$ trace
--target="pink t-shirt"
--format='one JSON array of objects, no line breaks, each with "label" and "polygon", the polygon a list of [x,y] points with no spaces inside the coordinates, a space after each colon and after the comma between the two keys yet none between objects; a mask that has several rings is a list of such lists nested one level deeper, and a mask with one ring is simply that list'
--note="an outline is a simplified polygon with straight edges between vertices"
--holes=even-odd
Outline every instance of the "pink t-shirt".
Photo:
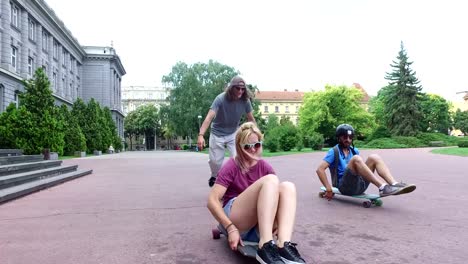
[{"label": "pink t-shirt", "polygon": [[227,188],[227,189],[223,197],[223,208],[228,201],[242,193],[248,187],[256,181],[262,177],[269,174],[275,174],[273,168],[265,160],[261,159],[252,167],[250,169],[247,173],[243,174],[233,158],[230,158],[223,166],[218,173],[216,183],[221,185]]}]

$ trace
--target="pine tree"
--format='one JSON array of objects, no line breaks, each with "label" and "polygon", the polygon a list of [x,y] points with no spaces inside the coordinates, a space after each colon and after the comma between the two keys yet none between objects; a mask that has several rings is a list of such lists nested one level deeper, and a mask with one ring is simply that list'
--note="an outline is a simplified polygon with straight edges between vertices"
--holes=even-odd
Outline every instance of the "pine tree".
[{"label": "pine tree", "polygon": [[29,142],[26,144],[17,144],[22,146],[26,154],[36,154],[41,153],[43,149],[47,149],[63,154],[64,136],[62,125],[57,118],[58,114],[58,109],[55,107],[54,100],[50,87],[50,83],[43,69],[38,67],[32,79],[24,81],[25,91],[24,93],[20,94],[20,106],[25,108],[26,111],[30,113],[31,119],[30,124],[36,131],[30,136],[24,136],[22,142]]},{"label": "pine tree", "polygon": [[419,120],[421,117],[419,98],[420,92],[422,88],[419,84],[420,81],[417,79],[416,74],[410,67],[413,62],[409,61],[406,50],[404,48],[403,42],[401,42],[401,48],[397,57],[397,60],[390,65],[393,69],[391,73],[386,73],[385,79],[389,80],[389,92],[384,101],[385,106],[384,107],[385,111],[388,115],[387,126],[393,135],[402,136],[411,136],[416,135],[419,129]]}]

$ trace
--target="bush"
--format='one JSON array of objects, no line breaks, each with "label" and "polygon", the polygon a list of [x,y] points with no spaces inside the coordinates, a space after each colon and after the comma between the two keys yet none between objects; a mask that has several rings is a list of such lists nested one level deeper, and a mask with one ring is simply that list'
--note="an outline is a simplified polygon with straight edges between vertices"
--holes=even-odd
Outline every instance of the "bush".
[{"label": "bush", "polygon": [[397,137],[392,137],[392,138],[396,143],[401,144],[408,148],[414,148],[427,146],[427,144],[425,144],[417,138],[416,137],[412,137],[396,136]]},{"label": "bush", "polygon": [[298,131],[296,127],[292,125],[286,125],[282,126],[278,126],[270,130],[268,134],[265,138],[265,147],[272,152],[274,152],[280,149],[284,151],[289,151],[295,147],[297,147],[297,143],[300,139],[298,135]]},{"label": "bush", "polygon": [[458,147],[463,148],[468,148],[468,140],[462,140],[458,142]]},{"label": "bush", "polygon": [[379,126],[367,139],[369,142],[375,139],[386,138],[390,138],[391,136],[390,131],[385,127]]},{"label": "bush", "polygon": [[459,140],[457,137],[451,136],[446,135],[441,133],[421,133],[416,136],[416,137],[421,140],[424,144],[429,145],[431,145],[431,142],[443,141],[445,146],[455,146],[458,144]]},{"label": "bush", "polygon": [[303,140],[298,140],[296,146],[297,151],[302,151],[302,150],[304,147]]},{"label": "bush", "polygon": [[392,139],[390,138],[382,138],[378,139],[375,139],[369,142],[364,147],[371,148],[387,149],[398,148],[403,148],[407,147],[403,144],[398,143]]},{"label": "bush", "polygon": [[186,144],[183,144],[182,147],[183,150],[188,150],[189,148],[190,147]]},{"label": "bush", "polygon": [[269,134],[266,136],[264,142],[265,140],[264,147],[266,148],[271,152],[277,152],[279,149],[279,135],[278,133],[274,133],[272,129]]},{"label": "bush", "polygon": [[324,142],[324,138],[322,134],[315,132],[310,135],[309,138],[309,143],[310,147],[314,150],[321,150],[323,147]]}]

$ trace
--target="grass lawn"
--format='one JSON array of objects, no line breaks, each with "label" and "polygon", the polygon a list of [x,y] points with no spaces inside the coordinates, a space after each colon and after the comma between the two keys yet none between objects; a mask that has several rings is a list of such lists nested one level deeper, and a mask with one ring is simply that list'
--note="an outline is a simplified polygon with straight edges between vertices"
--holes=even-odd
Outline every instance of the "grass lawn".
[{"label": "grass lawn", "polygon": [[464,156],[468,156],[468,148],[451,147],[449,148],[445,148],[435,149],[431,151],[432,153],[449,155]]},{"label": "grass lawn", "polygon": [[74,158],[78,158],[74,156],[59,156],[59,160],[65,160]]},{"label": "grass lawn", "polygon": [[[320,150],[313,150],[309,148],[305,148],[301,150],[303,151],[298,151],[295,149],[285,152],[286,151],[270,152],[269,150],[265,150],[265,148],[262,153],[262,157],[270,157],[288,155],[297,154],[301,154],[315,152],[326,151],[329,149],[328,148]],[[203,151],[199,152],[200,153],[208,154],[208,149],[204,149]],[[225,153],[225,157],[229,157],[229,153],[227,150]]]}]

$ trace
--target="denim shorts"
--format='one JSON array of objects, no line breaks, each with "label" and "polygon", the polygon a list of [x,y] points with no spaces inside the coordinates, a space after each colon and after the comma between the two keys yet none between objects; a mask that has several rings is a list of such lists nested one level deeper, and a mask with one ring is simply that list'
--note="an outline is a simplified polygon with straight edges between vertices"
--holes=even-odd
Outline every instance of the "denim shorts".
[{"label": "denim shorts", "polygon": [[[242,233],[241,234],[241,238],[243,241],[258,242],[259,242],[260,238],[257,226],[255,226],[249,230]],[[231,210],[232,205],[236,198],[237,197],[235,197],[228,201],[228,203],[223,207],[224,211],[229,218]],[[227,232],[221,224],[220,227],[223,231],[224,234],[227,234]]]},{"label": "denim shorts", "polygon": [[369,182],[365,180],[361,175],[355,174],[348,168],[346,168],[342,178],[341,179],[338,188],[341,193],[345,195],[358,195],[364,193],[367,188],[368,188],[369,184]]}]

